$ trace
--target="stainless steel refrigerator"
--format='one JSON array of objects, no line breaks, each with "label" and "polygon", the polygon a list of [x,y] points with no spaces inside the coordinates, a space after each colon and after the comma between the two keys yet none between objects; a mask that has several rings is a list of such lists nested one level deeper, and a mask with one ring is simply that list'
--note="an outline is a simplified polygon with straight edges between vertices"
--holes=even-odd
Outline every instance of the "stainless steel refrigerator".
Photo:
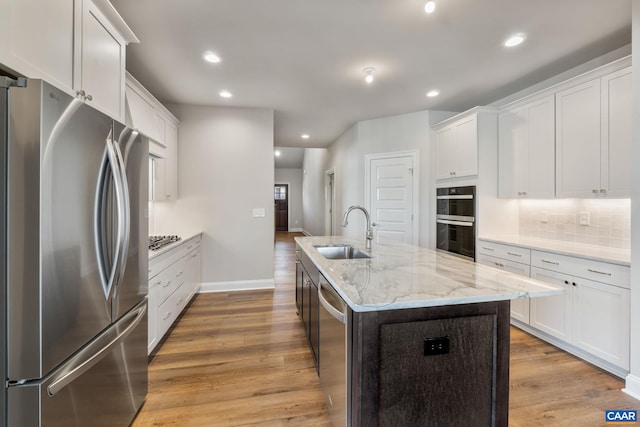
[{"label": "stainless steel refrigerator", "polygon": [[0,183],[6,191],[2,198],[5,233],[3,239],[3,327],[3,373],[6,379],[2,397],[6,414],[5,422],[10,426],[128,426],[146,397],[147,388],[147,256],[148,141],[130,129],[43,81],[27,79],[25,87],[12,87],[11,81],[5,80],[0,96],[0,144],[6,151],[0,170]]}]

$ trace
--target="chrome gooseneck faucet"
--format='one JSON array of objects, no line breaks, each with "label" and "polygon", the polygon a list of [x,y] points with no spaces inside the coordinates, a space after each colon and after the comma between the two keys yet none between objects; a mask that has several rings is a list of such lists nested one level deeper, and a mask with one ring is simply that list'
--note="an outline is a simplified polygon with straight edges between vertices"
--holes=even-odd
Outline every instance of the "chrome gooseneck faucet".
[{"label": "chrome gooseneck faucet", "polygon": [[367,250],[371,250],[371,242],[373,238],[372,229],[371,227],[370,216],[368,212],[364,207],[358,205],[354,205],[349,207],[345,213],[343,218],[343,222],[342,226],[345,227],[348,225],[348,217],[349,213],[353,210],[360,210],[364,213],[366,220],[366,238],[365,245]]}]

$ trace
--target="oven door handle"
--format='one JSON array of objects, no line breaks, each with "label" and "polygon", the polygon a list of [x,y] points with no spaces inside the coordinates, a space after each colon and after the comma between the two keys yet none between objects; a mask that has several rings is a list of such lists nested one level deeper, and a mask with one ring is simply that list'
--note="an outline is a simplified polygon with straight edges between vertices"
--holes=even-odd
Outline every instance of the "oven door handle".
[{"label": "oven door handle", "polygon": [[454,221],[439,219],[435,221],[440,224],[453,225],[460,226],[471,227],[475,224],[473,222],[459,221]]},{"label": "oven door handle", "polygon": [[472,195],[439,195],[441,196],[436,196],[437,200],[471,200],[475,197]]}]

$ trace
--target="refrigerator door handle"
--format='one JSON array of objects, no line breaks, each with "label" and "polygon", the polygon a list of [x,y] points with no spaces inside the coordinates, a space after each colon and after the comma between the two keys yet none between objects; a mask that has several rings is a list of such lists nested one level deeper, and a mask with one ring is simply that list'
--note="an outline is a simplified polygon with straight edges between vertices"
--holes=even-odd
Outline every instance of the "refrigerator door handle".
[{"label": "refrigerator door handle", "polygon": [[120,254],[117,267],[117,279],[114,283],[114,292],[112,298],[116,298],[119,286],[124,276],[129,247],[130,235],[130,211],[129,188],[126,173],[126,168],[120,147],[120,142],[113,142],[113,146],[119,172],[119,185],[121,186],[122,202],[118,220],[122,225],[122,233],[120,241]]},{"label": "refrigerator door handle", "polygon": [[62,367],[60,376],[52,380],[50,384],[47,388],[47,392],[50,397],[54,396],[64,388],[75,380],[103,359],[110,351],[130,334],[139,324],[145,316],[147,308],[146,300],[145,303],[125,315],[119,323],[129,322],[125,329],[105,345],[102,345],[102,340],[98,339],[83,349]]}]

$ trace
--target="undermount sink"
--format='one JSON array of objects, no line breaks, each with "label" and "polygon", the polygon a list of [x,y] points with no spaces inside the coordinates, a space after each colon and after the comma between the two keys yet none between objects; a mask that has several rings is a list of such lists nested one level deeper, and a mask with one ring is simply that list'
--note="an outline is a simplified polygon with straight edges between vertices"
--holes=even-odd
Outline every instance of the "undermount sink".
[{"label": "undermount sink", "polygon": [[370,255],[350,245],[317,245],[319,246],[314,246],[319,253],[323,256],[328,259],[362,259],[371,258]]}]

